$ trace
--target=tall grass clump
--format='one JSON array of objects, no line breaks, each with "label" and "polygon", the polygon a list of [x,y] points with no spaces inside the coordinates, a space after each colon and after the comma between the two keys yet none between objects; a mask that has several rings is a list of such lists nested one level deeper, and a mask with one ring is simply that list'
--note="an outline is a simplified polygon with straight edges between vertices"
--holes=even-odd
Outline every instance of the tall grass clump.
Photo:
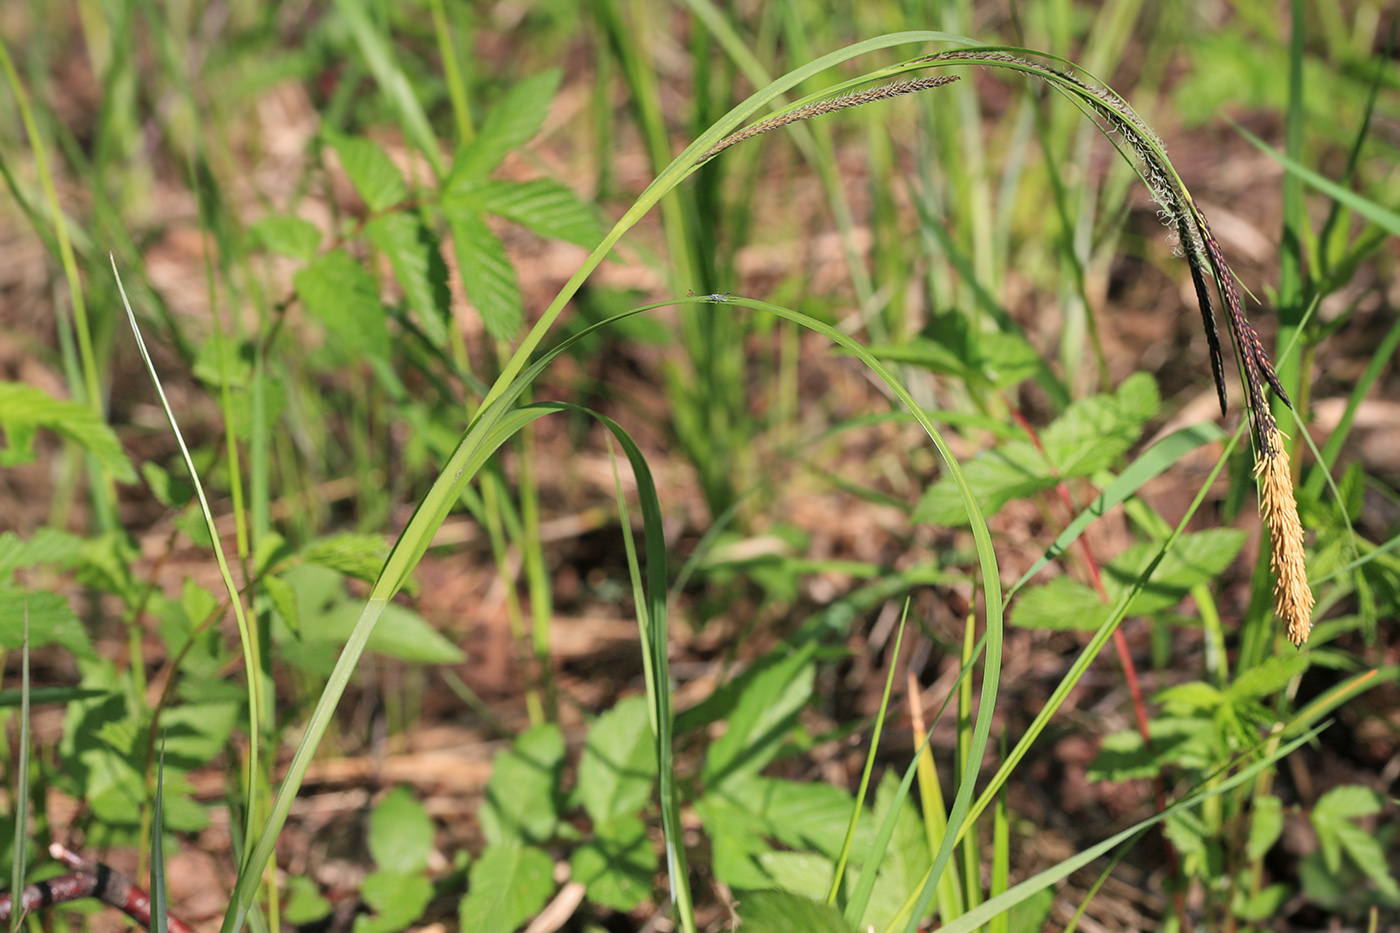
[{"label": "tall grass clump", "polygon": [[[1195,885],[1216,929],[1263,922],[1288,896],[1265,863],[1291,805],[1273,789],[1282,761],[1316,739],[1342,703],[1398,675],[1364,670],[1329,642],[1349,625],[1335,607],[1367,589],[1390,544],[1308,565],[1304,527],[1348,527],[1317,491],[1295,490],[1289,438],[1276,419],[1295,414],[1284,380],[1306,330],[1273,361],[1246,313],[1244,288],[1158,137],[1128,101],[1064,58],[932,30],[894,31],[817,56],[837,32],[778,4],[761,13],[763,40],[804,62],[773,79],[723,10],[692,0],[696,107],[681,120],[693,141],[672,157],[673,120],[647,52],[657,8],[615,0],[596,5],[600,69],[617,68],[655,176],[610,225],[587,199],[550,177],[518,178],[565,80],[557,68],[503,80],[489,104],[461,51],[480,23],[435,0],[428,31],[395,39],[387,6],[337,0],[296,69],[336,62],[299,191],[344,187],[328,229],[272,202],[250,227],[221,190],[233,134],[215,121],[177,136],[197,202],[210,315],[203,347],[161,333],[170,354],[151,353],[135,258],[111,256],[117,291],[191,487],[149,464],[143,474],[182,535],[215,552],[221,589],[188,579],[169,597],[118,528],[95,544],[67,534],[0,542],[2,570],[69,567],[122,615],[128,658],[106,662],[59,598],[41,604],[44,638],[77,654],[85,693],[65,694],[62,789],[96,788],[81,827],[96,841],[149,850],[158,905],[166,889],[164,839],[199,827],[179,805],[196,767],[224,767],[236,872],[222,933],[326,919],[319,891],[280,880],[274,858],[298,796],[344,725],[346,692],[373,675],[370,657],[421,665],[459,663],[463,652],[400,601],[454,513],[467,511],[489,550],[523,687],[524,725],[491,721],[504,738],[471,819],[481,847],[442,868],[433,816],[410,794],[396,790],[365,804],[367,873],[356,933],[390,933],[427,920],[447,899],[463,932],[507,933],[537,916],[594,924],[663,911],[685,933],[720,924],[721,906],[750,930],[1003,930],[1043,926],[1063,880],[1098,871],[1071,926],[1128,848],[1152,836],[1172,890],[1161,914],[1183,920]],[[1005,131],[1017,147],[999,178],[986,156],[974,83],[942,68],[996,68],[1052,90],[1104,133],[1146,186],[1190,271],[1222,418],[1230,411],[1220,316],[1243,384],[1244,425],[1232,435],[1208,422],[1141,444],[1162,403],[1145,373],[1111,385],[1088,284],[1097,206],[1058,163],[1075,132],[1029,91]],[[605,435],[641,670],[636,691],[603,710],[574,709],[554,678],[552,585],[535,430],[557,416]],[[1024,871],[1014,858],[1014,786],[1111,641],[1121,666],[1134,726],[1104,738],[1091,781],[1150,780],[1155,807],[1051,865]],[[730,182],[748,199],[762,184],[756,137],[789,131],[829,202],[858,308],[792,287],[781,302],[743,295],[735,256],[758,217],[728,199]],[[675,307],[682,336],[666,349],[665,433],[692,465],[710,521],[680,571],[652,451],[611,414],[549,396],[561,361],[642,333],[645,316]],[[910,533],[904,561],[808,559],[784,540],[755,558],[734,546],[800,467],[936,536],[930,549]],[[1060,360],[1095,358],[1097,380],[1055,370],[1003,304],[997,285],[1011,265],[1011,209],[1033,173],[1064,237],[1061,290],[1088,336],[1061,339]],[[856,580],[849,591],[723,649],[714,695],[678,709],[674,617],[698,585],[799,606],[797,581],[817,574]],[[103,372],[84,336],[69,353],[74,405],[4,386],[10,437],[56,429],[81,455],[99,511],[115,502],[114,479],[136,477],[102,415]],[[1267,606],[1249,608],[1238,652],[1215,579],[1231,566],[1246,536],[1230,528],[1193,529],[1238,447],[1253,460],[1232,482],[1256,487],[1272,576],[1255,587],[1298,652],[1274,653]],[[1322,841],[1307,893],[1359,876],[1382,903],[1396,891],[1383,845],[1358,830],[1387,805],[1377,791],[1331,788],[1298,813]],[[834,348],[894,409],[849,419],[809,439],[796,376],[804,340]],[[891,176],[902,169],[880,114],[911,95],[953,136],[915,171],[916,236],[903,236]],[[1041,705],[1000,719],[1008,629],[1074,632]],[[938,480],[927,485],[900,451],[878,455],[896,491],[826,468],[812,452],[871,425],[934,448]],[[589,251],[535,318],[507,250],[503,221]],[[864,107],[875,227],[871,259],[861,256],[829,118]],[[1062,526],[1009,589],[994,545],[996,513],[1016,499]],[[881,674],[878,713],[814,727],[813,701],[834,663]],[[78,289],[75,255],[18,72],[4,58],[49,205],[29,213]],[[669,298],[637,306],[591,289],[602,263],[632,247],[667,274]],[[1211,443],[1221,448],[1183,515],[1168,522],[1140,493],[1145,484]],[[199,374],[225,425],[198,451],[161,383],[177,367]],[[856,792],[813,779],[796,766],[811,750],[871,734]],[[1198,607],[1203,672],[1168,670],[1156,651],[1187,594]],[[182,21],[160,26],[160,75],[187,117],[201,109],[184,73]],[[364,528],[323,536],[330,508],[318,497],[344,470]],[[1085,529],[1119,506],[1141,541],[1104,561]],[[902,698],[896,671],[914,651],[947,660],[931,709],[912,670]],[[1152,621],[1155,670],[1142,675],[1123,629],[1131,617]],[[1110,4],[1096,21],[1108,48],[1122,48],[1135,4]],[[384,700],[402,733],[413,727],[422,680]],[[1325,692],[1298,693],[1315,658],[1346,672]],[[845,77],[850,62],[909,46],[915,57]],[[1034,579],[1045,566],[1078,557],[1089,582]],[[1017,392],[1026,383],[1046,396],[1050,423],[1037,427]],[[13,885],[25,881],[25,811],[16,809]],[[658,207],[664,258],[633,232]],[[370,112],[402,129],[396,150],[369,132]],[[21,730],[19,808],[28,800],[27,733]],[[917,608],[933,592],[953,636]],[[458,311],[471,306],[480,342],[468,347]],[[880,737],[908,734],[892,768]],[[992,449],[960,462],[954,450],[976,439]],[[453,148],[444,147],[434,118],[451,114]],[[948,2],[948,23],[970,20],[971,4]],[[164,649],[146,681],[152,630]],[[1029,166],[1032,137],[1044,145],[1044,165]],[[885,635],[856,630],[872,614]]]}]

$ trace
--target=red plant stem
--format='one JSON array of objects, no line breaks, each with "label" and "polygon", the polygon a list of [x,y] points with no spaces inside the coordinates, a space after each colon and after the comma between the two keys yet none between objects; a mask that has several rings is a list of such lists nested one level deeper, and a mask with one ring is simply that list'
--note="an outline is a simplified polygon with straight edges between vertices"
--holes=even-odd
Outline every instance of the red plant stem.
[{"label": "red plant stem", "polygon": [[[1134,663],[1121,627],[1114,628],[1112,636],[1124,673],[1125,680],[1131,696],[1140,734],[1147,749],[1152,748],[1145,703]],[[1103,603],[1108,604],[1109,600],[1091,547],[1086,537],[1081,535],[1079,539],[1093,585]],[[1019,410],[1012,407],[1013,416],[1040,452],[1044,455],[1044,448],[1034,428]],[[1155,809],[1160,813],[1166,808],[1166,793],[1162,776],[1159,772],[1153,780]],[[1170,875],[1178,876],[1179,864],[1175,846],[1165,838]],[[1059,481],[1055,489],[1071,515],[1075,512],[1075,506],[1064,481]],[[1176,913],[1181,916],[1185,909],[1183,891],[1176,890],[1173,897]]]},{"label": "red plant stem", "polygon": [[[1152,747],[1147,712],[1138,676],[1126,639],[1120,626],[1114,629],[1112,637],[1130,694],[1139,732],[1147,749]],[[1080,535],[1078,541],[1084,556],[1092,584],[1103,603],[1108,604],[1109,599],[1101,577],[1099,566],[1087,537]],[[1044,455],[1044,449],[1034,428],[1019,410],[1013,408],[1012,415],[1039,451]],[[1064,481],[1058,481],[1055,489],[1072,516],[1076,508]]]},{"label": "red plant stem", "polygon": [[[83,898],[93,897],[121,910],[147,930],[152,930],[150,896],[127,877],[106,865],[85,859],[56,843],[49,848],[52,856],[74,870],[56,878],[26,886],[21,893],[21,910],[25,912]],[[12,892],[0,893],[0,922],[8,921],[12,911]],[[188,925],[171,915],[167,915],[168,933],[194,933]]]}]

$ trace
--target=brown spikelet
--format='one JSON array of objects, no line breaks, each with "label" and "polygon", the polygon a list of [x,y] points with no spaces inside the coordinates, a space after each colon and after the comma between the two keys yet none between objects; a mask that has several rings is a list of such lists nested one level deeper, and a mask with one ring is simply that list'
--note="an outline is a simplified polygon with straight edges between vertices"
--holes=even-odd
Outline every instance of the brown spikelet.
[{"label": "brown spikelet", "polygon": [[1300,645],[1307,640],[1312,626],[1311,619],[1314,597],[1307,580],[1303,543],[1303,532],[1294,498],[1288,454],[1281,441],[1282,435],[1275,426],[1271,436],[1264,439],[1255,468],[1260,484],[1260,512],[1270,532],[1270,563],[1275,575],[1274,595],[1276,616],[1287,624],[1287,636],[1293,644]]}]

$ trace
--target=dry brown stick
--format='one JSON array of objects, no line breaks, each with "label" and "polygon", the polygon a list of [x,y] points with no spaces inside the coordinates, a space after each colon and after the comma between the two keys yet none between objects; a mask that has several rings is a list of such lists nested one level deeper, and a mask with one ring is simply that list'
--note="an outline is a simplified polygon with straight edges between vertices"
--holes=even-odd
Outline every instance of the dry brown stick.
[{"label": "dry brown stick", "polygon": [[[121,910],[147,930],[151,930],[151,901],[149,895],[128,878],[106,865],[85,859],[55,843],[49,850],[53,857],[74,870],[62,876],[26,886],[21,895],[21,910],[25,912],[66,902],[92,897]],[[12,892],[0,893],[0,922],[8,921],[12,911]],[[167,914],[168,933],[194,933],[189,926],[174,916]]]}]

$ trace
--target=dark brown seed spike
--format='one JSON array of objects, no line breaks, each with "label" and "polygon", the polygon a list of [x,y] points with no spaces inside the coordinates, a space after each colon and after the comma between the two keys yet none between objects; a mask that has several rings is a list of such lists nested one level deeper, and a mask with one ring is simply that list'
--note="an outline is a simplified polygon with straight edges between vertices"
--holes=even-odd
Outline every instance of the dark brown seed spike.
[{"label": "dark brown seed spike", "polygon": [[1192,233],[1187,227],[1184,218],[1178,218],[1178,236],[1186,255],[1197,297],[1209,349],[1213,377],[1223,418],[1228,410],[1227,388],[1224,373],[1222,349],[1212,301],[1203,260],[1197,253],[1193,244]]}]

